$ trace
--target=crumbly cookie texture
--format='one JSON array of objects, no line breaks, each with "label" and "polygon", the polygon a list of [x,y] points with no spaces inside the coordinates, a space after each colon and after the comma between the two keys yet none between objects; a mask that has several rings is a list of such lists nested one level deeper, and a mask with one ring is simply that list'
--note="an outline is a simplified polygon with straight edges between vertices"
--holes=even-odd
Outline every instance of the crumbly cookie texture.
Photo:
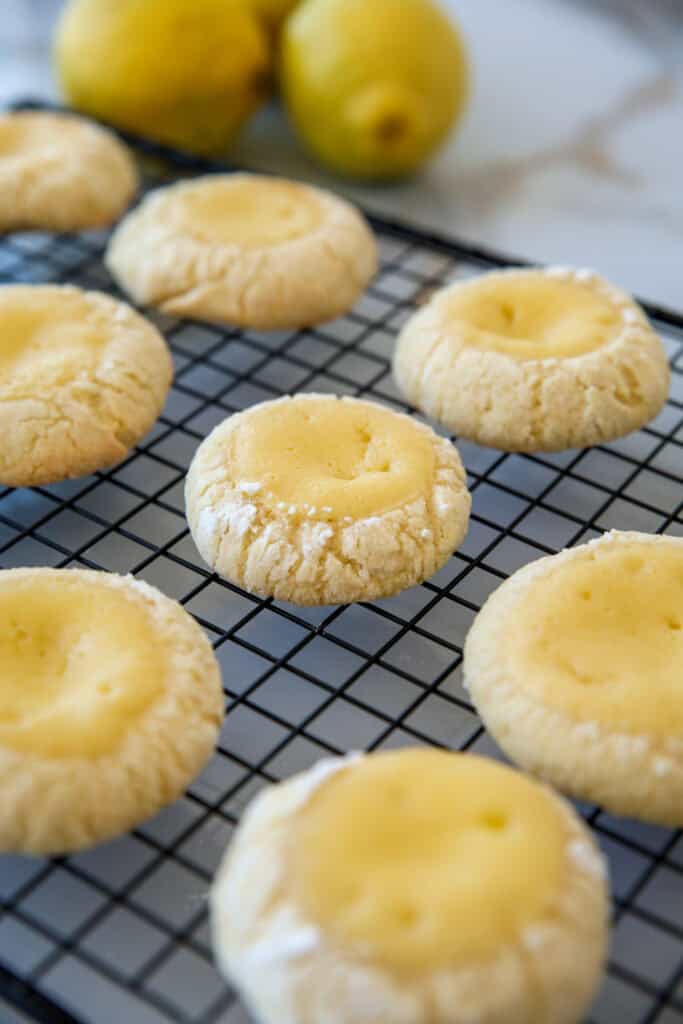
[{"label": "crumbly cookie texture", "polygon": [[0,358],[0,435],[4,439],[0,454],[0,483],[9,486],[34,486],[85,475],[120,461],[152,426],[163,406],[172,378],[172,362],[166,343],[155,327],[127,305],[99,292],[85,292],[72,286],[11,286],[0,287],[0,332],[4,340]]},{"label": "crumbly cookie texture", "polygon": [[326,395],[299,395],[257,405],[222,422],[200,446],[191,464],[186,483],[186,508],[192,535],[203,558],[222,575],[250,591],[302,605],[337,604],[388,596],[427,578],[442,567],[466,534],[471,501],[463,467],[455,446],[419,422],[372,402]]},{"label": "crumbly cookie texture", "polygon": [[74,115],[39,111],[23,111],[0,115],[0,232],[28,229],[68,232],[109,226],[121,215],[138,189],[138,174],[132,157],[125,146],[108,130]]},{"label": "crumbly cookie texture", "polygon": [[405,325],[395,350],[394,373],[399,389],[417,407],[461,436],[492,447],[510,451],[550,451],[591,446],[620,437],[643,426],[659,412],[669,395],[670,372],[664,347],[637,303],[592,271],[556,267],[543,270],[514,270],[495,272],[442,289]]},{"label": "crumbly cookie texture", "polygon": [[601,975],[606,947],[608,905],[604,862],[586,826],[563,800],[515,771],[487,759],[432,750],[406,750],[396,753],[331,760],[261,793],[247,810],[216,877],[210,898],[214,950],[219,966],[236,987],[254,1016],[265,1024],[358,1024],[574,1024],[583,1019]]},{"label": "crumbly cookie texture", "polygon": [[534,562],[515,573],[488,600],[476,619],[465,645],[465,684],[490,732],[514,761],[577,798],[601,804],[611,812],[670,826],[683,826],[683,703],[681,696],[683,665],[683,539],[673,537],[614,531],[592,542]]},{"label": "crumbly cookie texture", "polygon": [[0,571],[0,774],[3,780],[3,798],[0,810],[0,850],[45,855],[85,848],[128,830],[176,799],[205,764],[213,751],[222,718],[224,703],[217,661],[203,631],[181,606],[144,582],[103,572],[39,568]]},{"label": "crumbly cookie texture", "polygon": [[230,174],[194,179],[156,190],[118,226],[108,248],[107,265],[119,284],[138,302],[156,306],[166,313],[262,329],[302,327],[334,319],[352,307],[377,270],[377,249],[374,237],[363,217],[352,205],[328,192],[285,180],[246,174]]}]

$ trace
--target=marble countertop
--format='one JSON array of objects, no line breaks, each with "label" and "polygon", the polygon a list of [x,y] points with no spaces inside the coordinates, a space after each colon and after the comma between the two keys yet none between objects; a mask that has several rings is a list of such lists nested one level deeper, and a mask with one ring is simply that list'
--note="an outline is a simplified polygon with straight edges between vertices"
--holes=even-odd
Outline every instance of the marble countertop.
[{"label": "marble countertop", "polygon": [[[234,160],[331,186],[373,210],[530,259],[593,266],[642,297],[683,310],[683,2],[671,0],[443,0],[457,14],[469,42],[475,75],[472,103],[460,130],[420,177],[396,186],[369,187],[345,183],[319,170],[300,149],[277,109],[261,113],[236,149]],[[4,0],[0,37],[0,103],[22,95],[57,96],[49,65],[49,38],[61,0]]]}]

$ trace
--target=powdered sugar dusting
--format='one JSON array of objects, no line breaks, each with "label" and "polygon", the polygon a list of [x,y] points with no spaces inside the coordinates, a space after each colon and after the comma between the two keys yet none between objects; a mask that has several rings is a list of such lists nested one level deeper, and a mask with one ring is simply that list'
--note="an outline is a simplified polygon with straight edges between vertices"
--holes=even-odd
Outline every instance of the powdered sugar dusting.
[{"label": "powdered sugar dusting", "polygon": [[272,937],[267,937],[253,944],[245,954],[253,964],[266,967],[277,961],[297,959],[310,953],[320,944],[321,938],[319,930],[312,925],[300,924],[291,929],[279,926],[276,918],[272,923],[276,935]]},{"label": "powdered sugar dusting", "polygon": [[316,523],[312,524],[306,524],[302,541],[302,549],[305,557],[309,558],[319,555],[321,551],[334,536],[334,530],[330,527],[321,523]]},{"label": "powdered sugar dusting", "polygon": [[597,723],[591,721],[582,723],[575,728],[574,732],[577,739],[583,739],[593,741],[597,741],[600,737],[600,731]]},{"label": "powdered sugar dusting", "polygon": [[207,506],[201,509],[198,519],[197,528],[197,541],[200,548],[207,549],[211,547],[218,528],[218,518],[215,512],[212,508]]},{"label": "powdered sugar dusting", "polygon": [[242,482],[238,485],[238,489],[242,492],[249,495],[254,495],[260,491],[262,487],[261,483],[257,482]]},{"label": "powdered sugar dusting", "polygon": [[525,947],[531,951],[535,952],[543,948],[547,944],[548,938],[548,929],[540,925],[531,925],[524,929],[522,935],[522,941]]},{"label": "powdered sugar dusting", "polygon": [[671,773],[673,769],[673,763],[669,758],[661,757],[656,757],[653,762],[653,768],[654,774],[658,777],[664,777]]},{"label": "powdered sugar dusting", "polygon": [[239,537],[243,536],[249,529],[253,521],[257,514],[257,510],[256,506],[250,503],[230,502],[222,506],[220,510],[220,524],[227,532],[234,533]]},{"label": "powdered sugar dusting", "polygon": [[124,305],[122,303],[118,303],[114,311],[114,315],[113,317],[116,322],[120,323],[124,322],[128,320],[130,316],[130,312],[128,308]]},{"label": "powdered sugar dusting", "polygon": [[599,878],[606,878],[607,874],[604,859],[588,841],[583,839],[575,839],[570,842],[568,852],[575,865],[585,872],[593,875]]},{"label": "powdered sugar dusting", "polygon": [[338,772],[360,762],[364,756],[361,752],[354,751],[343,757],[331,758],[325,758],[319,761],[306,772],[297,778],[295,783],[298,791],[294,796],[293,803],[289,806],[298,809],[304,805],[321,785]]}]

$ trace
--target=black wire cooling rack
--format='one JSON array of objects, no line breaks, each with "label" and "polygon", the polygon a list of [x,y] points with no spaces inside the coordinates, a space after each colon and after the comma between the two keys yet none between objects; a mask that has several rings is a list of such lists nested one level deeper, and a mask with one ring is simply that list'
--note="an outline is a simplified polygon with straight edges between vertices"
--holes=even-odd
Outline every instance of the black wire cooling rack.
[{"label": "black wire cooling rack", "polygon": [[[403,410],[388,364],[398,328],[435,287],[510,261],[496,254],[371,216],[381,246],[381,271],[349,316],[313,330],[262,334],[149,315],[163,330],[174,354],[176,379],[165,410],[150,434],[122,464],[92,477],[31,490],[0,490],[0,566],[84,566],[138,575],[181,601],[207,630],[221,663],[229,707],[218,751],[184,798],[128,836],[84,854],[52,860],[0,857],[0,1001],[21,1011],[19,1019],[58,1024],[244,1024],[249,1018],[212,967],[205,907],[206,888],[242,809],[263,784],[287,777],[331,753],[429,743],[499,755],[475,714],[461,683],[462,642],[475,614],[491,590],[523,563],[617,527],[683,536],[683,316],[646,306],[666,344],[674,372],[670,401],[650,427],[610,445],[552,455],[512,455],[460,443],[473,495],[472,528],[460,550],[435,578],[390,600],[310,611],[255,597],[207,572],[189,536],[183,512],[183,477],[197,445],[219,420],[258,401],[299,390],[363,395]],[[593,807],[581,806],[612,866],[614,929],[608,977],[590,1016],[590,1024],[683,1024],[683,835],[616,819]],[[105,233],[72,236],[26,233],[0,239],[1,282],[65,282],[118,294],[102,263]],[[217,169],[213,164],[136,142],[140,155],[157,159],[148,182]]]}]

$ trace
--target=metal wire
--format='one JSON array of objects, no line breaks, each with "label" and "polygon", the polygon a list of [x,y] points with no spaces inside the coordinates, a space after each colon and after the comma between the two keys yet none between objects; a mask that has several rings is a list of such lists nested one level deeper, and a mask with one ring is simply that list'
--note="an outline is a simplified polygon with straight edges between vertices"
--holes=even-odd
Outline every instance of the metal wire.
[{"label": "metal wire", "polygon": [[[311,330],[261,335],[149,314],[162,327],[175,357],[176,379],[164,413],[151,433],[122,464],[86,479],[24,491],[0,490],[0,565],[83,566],[137,574],[178,599],[198,618],[215,644],[230,705],[216,756],[182,801],[123,839],[85,854],[45,862],[10,856],[0,861],[0,995],[34,1020],[51,1024],[169,1024],[239,1024],[248,1018],[212,967],[204,901],[207,887],[241,809],[263,784],[284,778],[329,753],[427,743],[497,755],[460,684],[462,643],[473,617],[489,592],[520,564],[617,527],[683,535],[683,316],[648,307],[667,345],[673,368],[673,392],[664,412],[647,429],[608,446],[553,455],[509,455],[461,443],[474,500],[472,526],[464,545],[435,578],[391,600],[348,607],[304,610],[245,593],[206,570],[189,537],[183,513],[182,482],[195,447],[218,420],[255,402],[293,391],[312,390],[362,395],[405,409],[392,384],[388,360],[398,327],[433,289],[451,280],[510,262],[496,254],[372,217],[382,249],[382,269],[368,293],[345,319]],[[591,1016],[592,1024],[683,1024],[683,838],[680,833],[617,820],[593,807],[580,807],[610,859],[614,892],[614,938],[607,981]],[[88,233],[78,236],[15,234],[0,240],[1,282],[66,282],[117,293],[101,262],[106,236]],[[140,150],[167,160],[152,176],[201,173],[215,166],[144,143]]]}]

